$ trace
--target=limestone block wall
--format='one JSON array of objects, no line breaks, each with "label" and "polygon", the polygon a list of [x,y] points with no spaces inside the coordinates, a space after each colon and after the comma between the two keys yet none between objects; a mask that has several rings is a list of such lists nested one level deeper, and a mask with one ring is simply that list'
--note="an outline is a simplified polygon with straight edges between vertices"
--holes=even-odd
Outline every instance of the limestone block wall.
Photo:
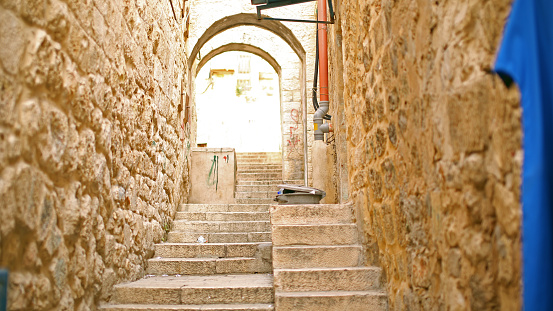
[{"label": "limestone block wall", "polygon": [[188,185],[188,126],[183,121],[183,92],[186,88],[185,22],[182,17],[183,1],[173,0],[175,17],[168,1],[51,0],[47,1],[1,0],[0,9],[0,267],[10,270],[8,310],[95,310],[100,301],[108,299],[113,285],[122,281],[140,278],[144,273],[146,259],[153,255],[155,243],[162,240],[179,203],[186,201]]},{"label": "limestone block wall", "polygon": [[510,8],[510,0],[476,1],[363,1],[341,0],[335,2],[339,12],[339,22],[331,28],[330,45],[333,101],[330,113],[338,116],[335,123],[338,167],[347,162],[348,174],[337,173],[335,179],[340,183],[346,175],[349,194],[357,210],[357,220],[364,232],[367,263],[383,266],[391,310],[521,310],[520,176],[522,159],[519,96],[515,88],[508,90],[498,78],[485,72],[492,66]]}]

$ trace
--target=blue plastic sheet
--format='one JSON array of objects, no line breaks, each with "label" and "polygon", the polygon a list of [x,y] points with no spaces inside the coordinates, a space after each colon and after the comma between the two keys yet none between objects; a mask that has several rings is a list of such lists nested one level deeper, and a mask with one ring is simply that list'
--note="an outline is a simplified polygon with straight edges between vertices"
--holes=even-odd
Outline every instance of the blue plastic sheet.
[{"label": "blue plastic sheet", "polygon": [[519,86],[521,93],[524,156],[522,180],[522,204],[523,220],[522,224],[523,262],[523,301],[525,310],[529,311],[542,310],[553,311],[553,153],[553,18],[553,0],[515,0],[507,24],[495,67],[496,72],[511,77]]},{"label": "blue plastic sheet", "polygon": [[8,279],[8,272],[9,271],[1,269],[3,270],[0,270],[0,311],[6,311],[7,309],[7,299]]}]

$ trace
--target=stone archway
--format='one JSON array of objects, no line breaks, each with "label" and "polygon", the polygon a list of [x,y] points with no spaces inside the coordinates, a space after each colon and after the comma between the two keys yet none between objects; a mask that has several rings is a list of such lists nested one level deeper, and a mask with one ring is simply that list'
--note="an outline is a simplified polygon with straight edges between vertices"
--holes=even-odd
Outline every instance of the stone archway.
[{"label": "stone archway", "polygon": [[275,34],[284,40],[294,51],[298,56],[303,64],[305,61],[306,53],[301,43],[292,32],[292,31],[280,22],[272,20],[258,20],[256,14],[243,13],[225,17],[213,23],[202,35],[198,40],[189,56],[188,63],[190,69],[198,53],[204,44],[216,35],[226,30],[240,26],[255,26],[269,31]]},{"label": "stone archway", "polygon": [[276,73],[280,76],[282,71],[281,67],[278,63],[273,56],[264,50],[256,46],[248,44],[240,43],[230,43],[219,47],[213,50],[201,59],[196,67],[195,74],[197,74],[206,63],[214,57],[222,53],[229,51],[241,51],[251,53],[256,55],[267,61],[274,69]]},{"label": "stone archway", "polygon": [[[268,20],[258,20],[256,14],[240,13],[224,17],[209,26],[198,39],[191,52],[188,61],[190,73],[188,78],[193,80],[197,71],[208,61],[197,58],[203,46],[218,34],[240,26],[253,26],[272,33],[284,41],[296,55],[299,62],[298,74],[292,74],[297,82],[299,96],[296,96],[297,106],[291,107],[282,107],[281,115],[287,114],[283,119],[282,127],[283,139],[289,143],[283,145],[283,180],[294,180],[303,179],[307,184],[309,171],[308,160],[307,113],[306,88],[306,53],[301,43],[290,29],[278,21]],[[221,46],[206,54],[212,58],[228,47]],[[261,57],[266,60],[275,68],[267,56],[271,56],[265,50],[263,54],[258,47],[255,51],[262,53]],[[195,83],[191,80],[189,84],[191,88]],[[280,66],[275,59],[274,64]],[[291,129],[295,131],[293,137]],[[285,134],[288,130],[289,134]]]}]

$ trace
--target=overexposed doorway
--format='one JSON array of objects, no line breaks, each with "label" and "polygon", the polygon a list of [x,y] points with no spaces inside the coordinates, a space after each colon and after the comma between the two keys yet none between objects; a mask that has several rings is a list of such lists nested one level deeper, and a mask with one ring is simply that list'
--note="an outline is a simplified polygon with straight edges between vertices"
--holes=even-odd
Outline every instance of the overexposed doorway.
[{"label": "overexposed doorway", "polygon": [[232,147],[238,152],[278,152],[282,150],[281,119],[279,76],[271,65],[261,57],[247,52],[229,51],[218,55],[209,60],[201,69],[196,78],[195,92],[197,120],[197,144],[206,143],[208,148]]}]

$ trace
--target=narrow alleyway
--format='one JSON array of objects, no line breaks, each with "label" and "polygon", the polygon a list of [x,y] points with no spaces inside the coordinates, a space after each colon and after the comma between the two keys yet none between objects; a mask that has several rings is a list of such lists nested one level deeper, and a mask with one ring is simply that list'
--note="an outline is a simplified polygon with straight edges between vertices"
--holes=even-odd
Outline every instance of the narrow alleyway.
[{"label": "narrow alleyway", "polygon": [[[280,155],[276,153],[248,153],[237,155],[238,167],[237,175],[236,204],[186,204],[181,206],[168,237],[168,242],[156,245],[155,257],[148,262],[148,275],[141,280],[116,286],[111,304],[101,307],[107,311],[157,310],[366,310],[386,310],[387,300],[381,285],[381,268],[362,266],[362,247],[359,242],[357,228],[352,219],[351,206],[338,204],[320,205],[273,205],[272,199],[282,178],[282,169]],[[300,180],[283,182],[300,184]]]},{"label": "narrow alleyway", "polygon": [[[543,40],[547,10],[535,10],[535,1],[373,1],[182,0],[52,1],[0,1],[0,242],[0,308],[16,311],[231,310],[553,310],[548,284],[553,278],[544,246],[553,238],[548,213],[526,213],[549,205],[551,182],[550,150],[542,146],[552,129],[540,126],[551,114],[535,112],[553,96],[537,92],[542,82],[549,81],[540,54],[525,52]],[[274,199],[279,183],[298,184],[324,190],[326,195],[318,205],[275,205]],[[509,40],[519,8],[528,8],[519,26],[537,32],[518,54],[520,40]],[[509,68],[523,68],[525,79],[518,78]],[[542,16],[535,20],[525,15],[535,11]],[[239,152],[281,151],[277,154]]]},{"label": "narrow alleyway", "polygon": [[276,189],[276,185],[282,182],[282,167],[279,153],[251,153],[237,154],[238,168],[237,175],[236,204],[186,204],[181,206],[175,220],[167,242],[156,245],[155,257],[149,261],[147,276],[139,281],[115,286],[112,302],[102,307],[103,310],[115,311],[150,310],[273,310],[274,295],[271,256],[271,238],[269,216],[269,206]]}]

